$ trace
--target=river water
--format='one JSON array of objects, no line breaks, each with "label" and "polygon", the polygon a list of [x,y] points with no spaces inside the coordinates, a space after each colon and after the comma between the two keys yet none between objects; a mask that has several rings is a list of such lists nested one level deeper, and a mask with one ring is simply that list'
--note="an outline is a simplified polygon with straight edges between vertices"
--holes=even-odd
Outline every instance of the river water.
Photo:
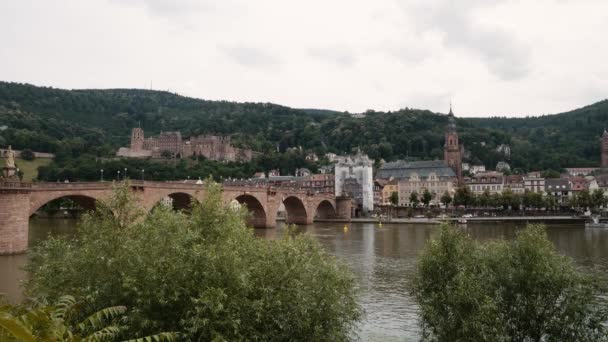
[{"label": "river water", "polygon": [[[366,313],[365,318],[360,325],[359,335],[363,341],[415,341],[419,339],[419,331],[416,305],[408,293],[408,282],[415,267],[417,256],[427,240],[438,232],[438,226],[418,224],[385,224],[381,227],[372,223],[350,223],[346,231],[342,223],[316,223],[300,229],[312,235],[331,253],[337,256],[351,268],[358,278],[362,296],[361,301]],[[579,265],[593,267],[602,272],[608,271],[608,230],[594,229],[586,229],[581,225],[564,225],[552,224],[548,226],[548,235],[561,253],[573,257]],[[18,301],[22,298],[19,283],[25,276],[21,268],[26,262],[26,255],[0,256],[0,293],[4,293],[12,301]],[[75,220],[67,219],[31,219],[30,224],[30,246],[46,238],[47,234],[70,234],[74,232]],[[520,226],[512,224],[489,224],[469,224],[468,230],[475,239],[482,240],[502,238],[511,239]],[[273,239],[278,237],[284,232],[280,223],[278,229],[256,230],[256,235],[262,238]]]}]

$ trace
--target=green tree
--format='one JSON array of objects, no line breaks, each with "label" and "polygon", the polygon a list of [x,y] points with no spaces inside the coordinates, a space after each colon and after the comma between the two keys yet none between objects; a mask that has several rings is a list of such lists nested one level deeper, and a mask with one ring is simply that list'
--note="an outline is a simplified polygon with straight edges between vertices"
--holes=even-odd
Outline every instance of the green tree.
[{"label": "green tree", "polygon": [[433,196],[428,190],[429,189],[425,189],[422,196],[422,203],[426,206],[424,207],[428,207],[431,200],[432,200]]},{"label": "green tree", "polygon": [[604,207],[608,203],[608,199],[605,195],[603,190],[601,189],[595,189],[591,194],[591,202],[593,207],[595,208],[599,208]]},{"label": "green tree", "polygon": [[159,331],[178,331],[184,333],[187,339],[204,341],[215,340],[348,340],[361,311],[358,304],[354,277],[347,267],[328,254],[315,239],[305,234],[298,235],[289,231],[279,240],[271,242],[256,238],[245,223],[246,209],[235,210],[223,202],[220,187],[209,181],[205,202],[193,204],[190,215],[161,208],[146,216],[140,211],[127,184],[120,186],[111,198],[98,204],[96,211],[84,216],[78,230],[78,239],[50,238],[32,249],[28,263],[27,294],[35,298],[58,298],[61,293],[68,292],[90,299],[91,305],[98,308],[120,304],[132,309],[125,322],[130,335],[140,337]]},{"label": "green tree", "polygon": [[445,191],[441,198],[441,202],[446,206],[446,209],[452,201],[452,198],[449,192],[447,191]]},{"label": "green tree", "polygon": [[174,156],[173,155],[170,151],[166,150],[163,150],[161,153],[161,157],[164,159],[170,159]]},{"label": "green tree", "polygon": [[414,208],[416,208],[419,202],[418,193],[415,191],[413,191],[410,195],[409,199],[410,203],[410,205]]},{"label": "green tree", "polygon": [[489,189],[485,189],[483,193],[479,196],[478,197],[478,205],[482,206],[483,207],[488,207],[490,204],[491,199],[491,195]]},{"label": "green tree", "polygon": [[553,245],[548,239],[543,226],[532,225],[517,233],[515,241],[502,241],[481,243],[473,241],[466,233],[449,226],[444,226],[438,237],[428,242],[420,258],[412,288],[412,292],[420,306],[424,340],[441,341],[604,341],[608,339],[607,328],[604,324],[608,318],[605,288],[599,280],[578,270],[571,259],[558,254]]},{"label": "green tree", "polygon": [[390,203],[394,205],[397,205],[399,202],[399,197],[398,192],[392,192],[390,196]]},{"label": "green tree", "polygon": [[584,209],[592,207],[593,203],[592,198],[588,190],[582,190],[577,193],[574,194],[575,198],[574,203],[576,207]]},{"label": "green tree", "polygon": [[475,200],[475,196],[471,191],[468,186],[464,185],[457,187],[454,197],[454,204],[458,206],[462,205],[466,207],[474,204]]}]

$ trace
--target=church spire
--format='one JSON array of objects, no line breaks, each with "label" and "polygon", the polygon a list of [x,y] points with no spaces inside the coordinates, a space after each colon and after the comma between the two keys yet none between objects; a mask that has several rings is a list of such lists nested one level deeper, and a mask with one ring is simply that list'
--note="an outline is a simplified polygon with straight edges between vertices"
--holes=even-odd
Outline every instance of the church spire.
[{"label": "church spire", "polygon": [[448,131],[453,132],[457,131],[456,130],[456,128],[455,117],[452,108],[452,104],[450,101],[450,107],[448,115]]}]

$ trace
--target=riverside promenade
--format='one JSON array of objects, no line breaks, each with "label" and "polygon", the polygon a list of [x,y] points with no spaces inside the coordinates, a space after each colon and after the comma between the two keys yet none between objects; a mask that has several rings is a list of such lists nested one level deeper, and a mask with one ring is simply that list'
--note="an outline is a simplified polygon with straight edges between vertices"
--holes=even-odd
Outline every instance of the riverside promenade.
[{"label": "riverside promenade", "polygon": [[[589,218],[574,216],[491,216],[477,217],[466,218],[468,224],[495,223],[528,223],[573,223],[584,224]],[[395,218],[389,219],[383,218],[381,221],[377,218],[352,218],[350,222],[369,223],[392,223],[415,224],[432,224],[437,225],[446,222],[456,223],[459,218],[455,217],[451,217],[449,218]],[[349,222],[349,221],[340,219],[317,219],[316,222]]]}]

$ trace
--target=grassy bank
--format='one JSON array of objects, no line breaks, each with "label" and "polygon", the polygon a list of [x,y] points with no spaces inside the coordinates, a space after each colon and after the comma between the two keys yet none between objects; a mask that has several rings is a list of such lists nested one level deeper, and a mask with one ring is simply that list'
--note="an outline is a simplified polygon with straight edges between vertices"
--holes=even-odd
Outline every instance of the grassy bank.
[{"label": "grassy bank", "polygon": [[[38,167],[50,164],[52,160],[45,158],[37,158],[32,161],[27,161],[16,157],[15,161],[16,165],[24,174],[23,181],[31,181],[37,177],[38,173]],[[5,165],[4,158],[0,158],[0,164],[3,168]]]}]

